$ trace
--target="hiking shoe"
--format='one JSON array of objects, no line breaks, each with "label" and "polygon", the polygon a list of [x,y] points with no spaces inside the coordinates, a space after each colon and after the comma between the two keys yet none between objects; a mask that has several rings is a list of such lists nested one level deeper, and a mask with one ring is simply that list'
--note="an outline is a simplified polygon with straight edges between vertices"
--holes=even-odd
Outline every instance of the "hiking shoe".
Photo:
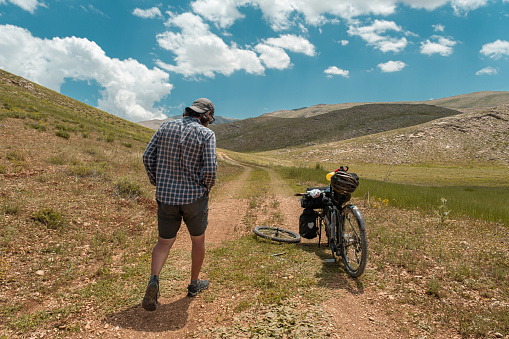
[{"label": "hiking shoe", "polygon": [[151,277],[151,278],[148,284],[145,295],[142,302],[142,306],[145,310],[150,311],[155,311],[157,306],[157,300],[159,293],[159,283],[157,278]]},{"label": "hiking shoe", "polygon": [[189,297],[193,297],[195,296],[202,291],[208,288],[209,286],[209,282],[206,280],[198,280],[196,285],[191,284],[189,285],[188,286],[188,295]]}]

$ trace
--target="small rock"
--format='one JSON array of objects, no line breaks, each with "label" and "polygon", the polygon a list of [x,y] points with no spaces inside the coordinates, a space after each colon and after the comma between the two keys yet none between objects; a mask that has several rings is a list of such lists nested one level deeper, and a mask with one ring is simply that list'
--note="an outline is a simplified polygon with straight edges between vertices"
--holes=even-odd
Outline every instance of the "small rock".
[{"label": "small rock", "polygon": [[497,332],[493,334],[495,335],[495,337],[499,338],[503,338],[503,335],[501,333]]},{"label": "small rock", "polygon": [[367,318],[369,319],[369,321],[373,322],[376,320],[372,317]]},{"label": "small rock", "polygon": [[44,275],[44,271],[42,270],[37,270],[35,273],[40,276],[43,276]]}]

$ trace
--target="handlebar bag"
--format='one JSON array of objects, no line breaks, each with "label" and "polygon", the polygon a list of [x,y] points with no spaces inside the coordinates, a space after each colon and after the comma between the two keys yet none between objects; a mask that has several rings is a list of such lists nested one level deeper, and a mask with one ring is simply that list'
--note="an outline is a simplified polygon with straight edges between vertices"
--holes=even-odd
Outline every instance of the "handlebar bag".
[{"label": "handlebar bag", "polygon": [[329,199],[323,195],[325,194],[321,194],[316,198],[314,198],[309,195],[305,195],[300,199],[301,205],[302,208],[309,209],[315,209],[324,208],[328,203]]}]

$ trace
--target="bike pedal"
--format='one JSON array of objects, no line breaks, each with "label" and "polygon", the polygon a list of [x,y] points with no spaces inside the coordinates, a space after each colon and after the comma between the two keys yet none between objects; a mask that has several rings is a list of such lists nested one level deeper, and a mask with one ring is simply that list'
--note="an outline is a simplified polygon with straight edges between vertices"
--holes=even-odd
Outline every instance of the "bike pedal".
[{"label": "bike pedal", "polygon": [[324,262],[330,263],[328,262],[333,263],[337,260],[333,258],[331,259],[325,259]]}]

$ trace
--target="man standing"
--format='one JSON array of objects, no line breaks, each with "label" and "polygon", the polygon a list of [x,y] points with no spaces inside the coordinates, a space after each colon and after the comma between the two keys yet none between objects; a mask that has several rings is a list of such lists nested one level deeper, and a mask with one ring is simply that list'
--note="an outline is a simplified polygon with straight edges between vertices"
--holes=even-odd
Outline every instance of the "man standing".
[{"label": "man standing", "polygon": [[158,205],[158,241],[152,252],[151,275],[142,304],[143,308],[149,311],[155,311],[159,294],[159,275],[171,249],[183,219],[191,236],[192,252],[191,282],[188,287],[188,296],[193,297],[210,286],[208,281],[198,279],[205,253],[205,231],[208,224],[208,195],[215,182],[217,166],[216,147],[216,141],[214,132],[206,127],[215,121],[214,116],[214,105],[209,99],[201,98],[195,101],[192,106],[185,108],[183,119],[168,121],[161,125],[152,138],[143,155],[143,160],[150,182],[156,186],[156,198]]}]

